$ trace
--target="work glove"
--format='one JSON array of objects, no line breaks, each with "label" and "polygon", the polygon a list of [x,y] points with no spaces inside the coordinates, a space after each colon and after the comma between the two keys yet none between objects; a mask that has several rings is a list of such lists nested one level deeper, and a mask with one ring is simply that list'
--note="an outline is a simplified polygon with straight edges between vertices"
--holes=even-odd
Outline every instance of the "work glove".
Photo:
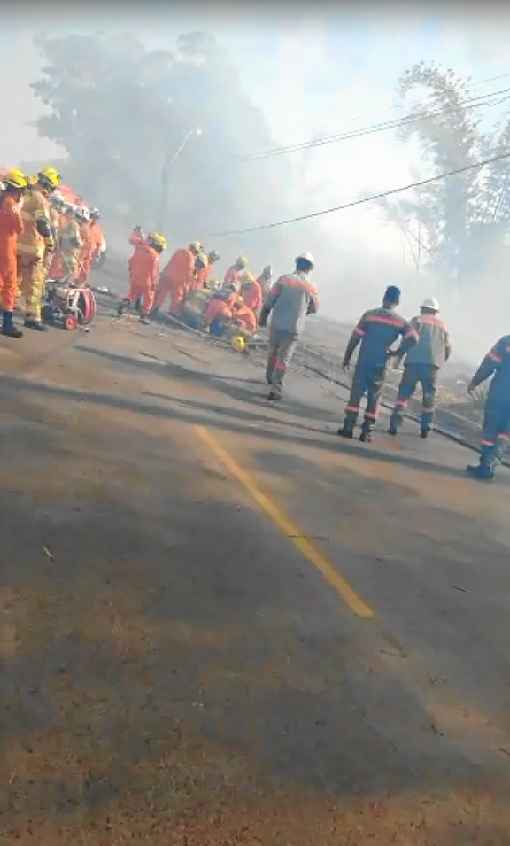
[{"label": "work glove", "polygon": [[44,218],[38,218],[35,222],[36,227],[37,231],[42,237],[46,238],[50,238],[52,235],[51,227],[48,221]]}]

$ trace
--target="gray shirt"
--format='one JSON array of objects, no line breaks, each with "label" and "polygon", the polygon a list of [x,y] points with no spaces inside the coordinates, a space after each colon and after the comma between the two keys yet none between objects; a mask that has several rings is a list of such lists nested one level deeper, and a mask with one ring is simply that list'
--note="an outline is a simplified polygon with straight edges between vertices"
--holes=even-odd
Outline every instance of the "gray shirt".
[{"label": "gray shirt", "polygon": [[303,329],[306,315],[317,313],[319,306],[319,298],[317,289],[308,279],[305,274],[295,273],[280,277],[271,289],[266,299],[263,310],[268,314],[272,311],[271,329],[298,335]]},{"label": "gray shirt", "polygon": [[406,357],[406,364],[421,364],[430,365],[438,368],[442,367],[451,354],[451,347],[447,326],[436,314],[422,314],[412,319],[411,324],[418,334],[419,338],[418,343],[409,350]]}]

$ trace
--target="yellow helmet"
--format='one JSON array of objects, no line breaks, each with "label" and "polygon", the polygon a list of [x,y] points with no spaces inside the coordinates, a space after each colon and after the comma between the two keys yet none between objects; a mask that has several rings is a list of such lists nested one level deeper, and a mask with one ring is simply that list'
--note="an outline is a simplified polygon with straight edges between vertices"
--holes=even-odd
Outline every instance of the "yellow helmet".
[{"label": "yellow helmet", "polygon": [[148,240],[157,250],[161,252],[167,248],[167,240],[165,236],[160,233],[156,232],[152,232],[148,234]]},{"label": "yellow helmet", "polygon": [[38,181],[42,183],[48,187],[52,190],[56,189],[59,185],[61,181],[61,176],[58,170],[52,166],[48,166],[41,170],[38,174]]},{"label": "yellow helmet", "polygon": [[21,170],[16,168],[11,169],[3,180],[5,184],[18,189],[24,189],[28,187],[28,178]]},{"label": "yellow helmet", "polygon": [[246,342],[244,337],[240,335],[232,336],[231,343],[233,349],[238,352],[244,352],[246,347]]}]

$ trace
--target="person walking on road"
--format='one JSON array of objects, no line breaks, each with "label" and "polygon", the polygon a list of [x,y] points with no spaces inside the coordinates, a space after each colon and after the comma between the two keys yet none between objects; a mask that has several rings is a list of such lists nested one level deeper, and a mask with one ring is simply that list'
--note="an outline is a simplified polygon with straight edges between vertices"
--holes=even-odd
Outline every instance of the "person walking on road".
[{"label": "person walking on road", "polygon": [[283,383],[285,375],[296,347],[299,336],[303,329],[306,316],[317,313],[319,306],[319,297],[317,289],[310,280],[310,275],[314,268],[314,258],[308,251],[297,257],[295,273],[282,276],[275,283],[265,301],[260,314],[259,324],[262,328],[267,325],[268,316],[272,313],[269,337],[269,349],[266,374],[271,389],[267,399],[278,402],[282,397]]},{"label": "person walking on road", "polygon": [[498,451],[501,440],[510,440],[510,335],[501,338],[484,358],[467,389],[470,394],[480,385],[493,375],[485,405],[480,461],[478,465],[469,465],[466,470],[472,477],[483,480],[493,480],[495,473],[495,468],[498,458]]},{"label": "person walking on road", "polygon": [[411,325],[416,331],[419,337],[418,343],[410,348],[406,356],[404,372],[398,391],[398,396],[393,413],[390,419],[389,434],[396,436],[402,423],[403,413],[414,393],[418,384],[422,387],[421,438],[427,439],[433,420],[437,387],[437,377],[440,369],[451,356],[451,345],[447,327],[438,315],[440,309],[437,299],[429,298],[424,300],[420,310],[420,314],[411,320]]},{"label": "person walking on road", "polygon": [[388,361],[393,353],[390,348],[400,335],[404,338],[397,355],[404,355],[412,345],[418,341],[418,335],[415,329],[395,311],[400,301],[400,289],[392,285],[386,289],[381,307],[370,310],[363,314],[352,334],[344,354],[343,366],[345,370],[349,368],[352,356],[357,346],[361,344],[359,355],[352,382],[350,398],[345,410],[344,424],[337,434],[345,438],[352,439],[354,428],[357,422],[362,398],[367,394],[367,406],[360,436],[361,442],[371,442],[377,416],[378,406],[384,383]]}]

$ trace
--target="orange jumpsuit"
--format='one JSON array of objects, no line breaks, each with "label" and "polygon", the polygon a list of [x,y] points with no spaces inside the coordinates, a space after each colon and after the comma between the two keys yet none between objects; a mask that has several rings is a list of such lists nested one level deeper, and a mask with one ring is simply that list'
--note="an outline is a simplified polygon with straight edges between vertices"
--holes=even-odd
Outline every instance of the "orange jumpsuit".
[{"label": "orange jumpsuit", "polygon": [[152,309],[154,294],[158,279],[159,273],[160,254],[140,237],[139,242],[135,247],[135,251],[129,262],[130,278],[130,285],[127,299],[131,303],[141,298],[143,314],[147,315]]},{"label": "orange jumpsuit", "polygon": [[154,308],[160,308],[169,295],[171,299],[170,313],[177,316],[181,314],[184,298],[192,287],[194,279],[195,256],[189,249],[178,249],[162,271],[154,302]]},{"label": "orange jumpsuit", "polygon": [[19,205],[13,196],[7,193],[3,197],[0,202],[0,299],[3,310],[11,312],[14,310],[17,292],[17,239],[23,228]]},{"label": "orange jumpsuit", "polygon": [[257,319],[253,310],[245,304],[234,309],[233,314],[233,320],[249,333],[254,333],[257,328]]},{"label": "orange jumpsuit", "polygon": [[213,265],[209,264],[207,266],[196,271],[195,278],[193,284],[193,290],[199,290],[205,287],[209,277],[212,266]]},{"label": "orange jumpsuit", "polygon": [[82,240],[82,245],[79,259],[80,267],[77,279],[78,283],[82,285],[88,284],[88,278],[90,273],[92,260],[92,242],[90,230],[90,223],[85,221],[80,224],[80,233]]},{"label": "orange jumpsuit", "polygon": [[205,326],[209,326],[213,321],[220,318],[227,322],[232,319],[232,310],[230,300],[224,300],[218,297],[213,297],[208,303],[207,307],[204,314],[204,322]]},{"label": "orange jumpsuit", "polygon": [[254,280],[254,281],[243,284],[241,292],[243,299],[245,305],[256,312],[262,307],[262,290],[258,281]]},{"label": "orange jumpsuit", "polygon": [[61,279],[65,277],[66,271],[63,259],[62,254],[59,249],[52,254],[52,258],[48,273],[48,278],[54,280]]},{"label": "orange jumpsuit", "polygon": [[129,244],[135,248],[135,249],[128,261],[128,273],[130,285],[131,287],[132,272],[132,268],[133,262],[136,252],[136,247],[146,242],[145,241],[143,236],[140,231],[135,229],[131,234],[128,240]]},{"label": "orange jumpsuit", "polygon": [[95,261],[99,254],[103,252],[105,247],[105,238],[101,227],[97,221],[93,220],[90,224],[89,235],[91,246],[91,263]]},{"label": "orange jumpsuit", "polygon": [[226,272],[224,279],[224,283],[227,284],[231,283],[236,285],[236,288],[238,291],[241,283],[241,278],[246,271],[243,269],[239,269],[233,264]]}]

